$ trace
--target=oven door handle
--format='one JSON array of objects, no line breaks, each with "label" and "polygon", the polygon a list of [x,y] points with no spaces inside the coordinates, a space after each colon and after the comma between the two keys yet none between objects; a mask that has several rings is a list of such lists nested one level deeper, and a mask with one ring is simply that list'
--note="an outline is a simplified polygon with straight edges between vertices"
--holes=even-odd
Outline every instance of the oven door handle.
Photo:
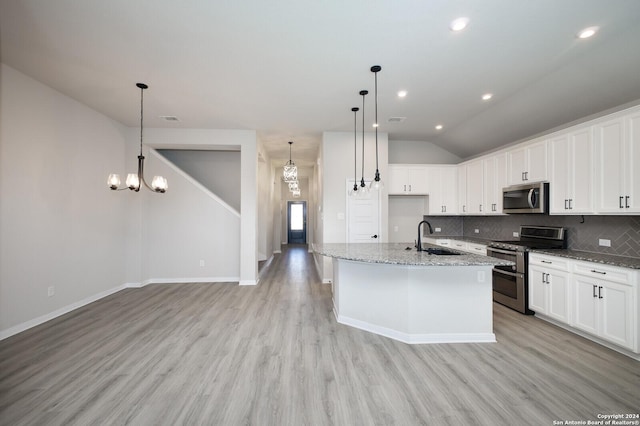
[{"label": "oven door handle", "polygon": [[487,255],[490,256],[490,254],[488,253],[493,252],[507,255],[514,256],[515,258],[517,251],[503,250],[491,247],[488,247],[487,250]]},{"label": "oven door handle", "polygon": [[495,268],[493,268],[493,272],[509,276],[518,278],[522,278],[524,275],[524,274],[516,272],[510,272]]}]

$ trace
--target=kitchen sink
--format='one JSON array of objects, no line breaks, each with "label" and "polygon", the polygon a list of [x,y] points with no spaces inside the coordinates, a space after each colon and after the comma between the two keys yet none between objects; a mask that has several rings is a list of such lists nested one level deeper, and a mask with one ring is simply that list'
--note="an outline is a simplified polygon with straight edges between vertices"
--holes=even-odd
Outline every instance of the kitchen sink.
[{"label": "kitchen sink", "polygon": [[428,254],[437,255],[460,255],[461,253],[453,251],[448,249],[442,248],[428,248],[426,249],[422,249],[422,252],[427,252]]}]

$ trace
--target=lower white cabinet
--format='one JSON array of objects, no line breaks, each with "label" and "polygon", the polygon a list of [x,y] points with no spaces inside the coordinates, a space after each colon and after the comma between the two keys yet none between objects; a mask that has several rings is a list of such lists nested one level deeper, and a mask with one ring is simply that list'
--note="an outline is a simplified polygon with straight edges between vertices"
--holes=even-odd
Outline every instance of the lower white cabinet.
[{"label": "lower white cabinet", "polygon": [[623,347],[636,351],[637,345],[634,336],[635,332],[634,319],[637,314],[637,306],[634,306],[634,287],[628,282],[621,283],[607,279],[607,274],[611,272],[616,273],[617,271],[597,265],[596,267],[589,267],[577,269],[574,276],[575,306],[575,317],[573,326]]},{"label": "lower white cabinet", "polygon": [[531,253],[529,259],[529,304],[531,309],[544,318],[548,318],[612,344],[639,354],[640,328],[639,320],[640,298],[638,292],[640,271],[595,263],[573,260],[567,258]]},{"label": "lower white cabinet", "polygon": [[529,277],[529,305],[531,309],[538,313],[568,324],[570,321],[570,284],[567,260],[533,254],[530,256]]}]

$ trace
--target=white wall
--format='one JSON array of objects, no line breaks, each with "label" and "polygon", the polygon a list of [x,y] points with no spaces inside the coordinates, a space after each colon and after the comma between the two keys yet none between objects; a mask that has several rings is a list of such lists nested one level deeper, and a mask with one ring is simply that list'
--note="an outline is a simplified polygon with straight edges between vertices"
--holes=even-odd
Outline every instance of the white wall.
[{"label": "white wall", "polygon": [[275,171],[271,164],[269,157],[261,143],[259,142],[258,147],[259,154],[258,169],[258,261],[268,260],[273,255],[274,249],[274,223],[273,206],[275,202],[276,193],[275,184]]},{"label": "white wall", "polygon": [[389,164],[457,164],[463,160],[454,154],[432,143],[424,141],[414,141],[394,140],[388,142],[389,150]]},{"label": "white wall", "polygon": [[[120,289],[125,282],[125,264],[127,219],[127,203],[135,194],[110,191],[105,181],[109,173],[121,171],[125,161],[125,128],[95,111],[3,64],[0,70],[0,339],[48,319],[73,306]],[[47,287],[55,287],[55,295],[47,297]]]},{"label": "white wall", "polygon": [[[239,130],[154,128],[145,130],[145,144],[156,149],[196,149],[200,150],[228,148],[235,149],[240,148],[241,162],[240,187],[242,212],[240,216],[240,230],[238,235],[232,226],[216,235],[220,245],[224,247],[230,240],[239,241],[239,252],[235,253],[229,249],[229,255],[238,256],[240,268],[239,273],[239,281],[241,285],[247,285],[256,284],[258,279],[258,149],[255,130]],[[142,270],[141,282],[153,278],[150,273],[155,267],[151,259],[148,273]],[[197,221],[188,224],[194,233],[201,229],[202,223]],[[150,234],[163,232],[162,223],[158,222],[155,228],[149,229]],[[142,207],[143,216],[154,213],[151,209]],[[161,248],[168,252],[175,250],[170,244]],[[149,163],[149,175],[155,174],[152,168],[154,163]],[[143,249],[146,242],[142,239]],[[151,192],[149,196],[157,196]]]},{"label": "white wall", "polygon": [[227,203],[237,211],[241,213],[240,196],[240,174],[241,164],[239,151],[215,150],[159,150],[160,154],[169,160]]},{"label": "white wall", "polygon": [[[346,191],[346,181],[353,178],[354,163],[353,132],[324,132],[321,148],[322,152],[322,243],[346,243]],[[372,180],[374,176],[376,163],[375,142],[375,133],[365,133],[365,159],[364,176],[365,180]],[[382,181],[385,182],[388,177],[387,171],[388,157],[388,138],[386,133],[379,132],[378,137],[378,146],[379,168]],[[386,185],[381,194],[381,227],[380,242],[388,242],[388,201]],[[322,273],[323,281],[327,281],[332,275],[330,263],[325,257],[323,262]],[[360,179],[361,163],[361,148],[358,148],[358,179]]]},{"label": "white wall", "polygon": [[418,233],[417,228],[419,222],[423,220],[423,216],[427,210],[427,196],[390,196],[388,208],[389,220],[389,242],[398,243],[411,243],[417,240]]},{"label": "white wall", "polygon": [[139,193],[144,203],[142,222],[142,283],[175,282],[213,282],[240,281],[240,214],[184,172],[155,152],[151,152],[147,157],[145,165],[149,176],[157,174],[167,177],[170,187],[166,193],[158,194],[147,191]]}]

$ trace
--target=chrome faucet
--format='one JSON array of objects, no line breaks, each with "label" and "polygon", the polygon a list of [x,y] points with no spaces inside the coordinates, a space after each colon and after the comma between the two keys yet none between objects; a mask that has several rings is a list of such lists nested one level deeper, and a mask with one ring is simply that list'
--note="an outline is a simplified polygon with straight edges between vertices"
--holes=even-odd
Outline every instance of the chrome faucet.
[{"label": "chrome faucet", "polygon": [[422,231],[421,232],[422,225],[426,223],[428,227],[430,234],[433,234],[433,229],[431,225],[428,221],[424,220],[419,223],[418,228],[418,237],[416,247],[418,252],[419,251],[423,251],[422,249],[422,245],[421,241]]}]

